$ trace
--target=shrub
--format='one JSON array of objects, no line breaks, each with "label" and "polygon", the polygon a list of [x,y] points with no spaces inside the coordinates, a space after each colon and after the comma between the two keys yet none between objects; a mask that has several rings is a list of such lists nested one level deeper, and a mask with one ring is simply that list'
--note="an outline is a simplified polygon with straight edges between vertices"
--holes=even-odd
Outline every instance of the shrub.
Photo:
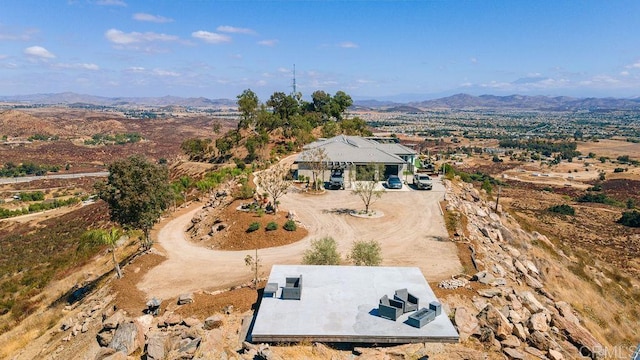
[{"label": "shrub", "polygon": [[239,199],[249,199],[253,198],[255,191],[255,190],[245,183],[233,194],[234,198]]},{"label": "shrub", "polygon": [[382,262],[381,249],[379,242],[372,240],[370,241],[357,241],[353,244],[349,258],[356,266],[378,266]]},{"label": "shrub", "polygon": [[278,226],[277,223],[273,222],[269,222],[266,226],[266,231],[272,231],[277,230]]},{"label": "shrub", "polygon": [[290,231],[294,231],[298,228],[297,227],[296,223],[292,220],[287,220],[289,221],[286,221],[283,227],[285,230]]},{"label": "shrub", "polygon": [[260,227],[260,223],[256,222],[254,222],[250,224],[246,231],[247,233],[253,232],[259,229]]},{"label": "shrub", "polygon": [[335,240],[330,237],[326,237],[312,241],[311,248],[306,250],[303,257],[303,264],[310,265],[339,265],[341,262],[341,257],[337,250],[337,245]]},{"label": "shrub", "polygon": [[616,222],[629,227],[640,227],[640,212],[636,210],[635,210],[627,212],[623,212],[621,218]]},{"label": "shrub", "polygon": [[550,206],[547,210],[554,213],[565,215],[575,215],[575,210],[572,206],[564,204],[560,205]]},{"label": "shrub", "polygon": [[621,173],[625,171],[625,169],[620,167],[616,167],[614,170],[614,173]]}]

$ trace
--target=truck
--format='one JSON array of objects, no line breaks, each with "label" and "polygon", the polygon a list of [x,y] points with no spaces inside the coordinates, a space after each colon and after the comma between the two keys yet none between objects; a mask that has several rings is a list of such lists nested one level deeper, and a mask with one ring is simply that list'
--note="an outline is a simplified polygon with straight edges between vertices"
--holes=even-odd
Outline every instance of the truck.
[{"label": "truck", "polygon": [[329,188],[332,189],[340,189],[344,190],[344,173],[343,169],[335,169],[331,171],[331,173],[329,183]]},{"label": "truck", "polygon": [[432,190],[433,186],[432,180],[431,177],[423,173],[416,173],[413,177],[413,184],[417,189],[424,190]]}]

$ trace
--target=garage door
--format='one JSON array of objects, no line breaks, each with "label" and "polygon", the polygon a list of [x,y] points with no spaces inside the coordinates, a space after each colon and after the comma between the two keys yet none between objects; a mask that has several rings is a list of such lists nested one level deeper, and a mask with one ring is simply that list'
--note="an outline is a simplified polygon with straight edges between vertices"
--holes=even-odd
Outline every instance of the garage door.
[{"label": "garage door", "polygon": [[399,175],[398,166],[399,165],[385,165],[384,179],[388,178],[391,175]]}]

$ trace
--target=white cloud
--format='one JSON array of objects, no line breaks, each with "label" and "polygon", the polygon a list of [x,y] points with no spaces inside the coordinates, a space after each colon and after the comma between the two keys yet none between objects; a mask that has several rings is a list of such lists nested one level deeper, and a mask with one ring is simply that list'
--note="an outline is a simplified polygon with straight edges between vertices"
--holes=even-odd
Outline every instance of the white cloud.
[{"label": "white cloud", "polygon": [[240,34],[247,34],[251,35],[255,34],[255,31],[251,29],[247,28],[242,28],[230,26],[219,26],[215,29],[219,32],[229,33]]},{"label": "white cloud", "polygon": [[160,69],[154,69],[153,72],[153,74],[158,76],[165,77],[176,77],[180,76],[180,74],[176,72]]},{"label": "white cloud", "polygon": [[38,29],[32,28],[24,30],[23,32],[18,34],[11,31],[12,30],[6,31],[4,26],[0,26],[0,41],[29,41],[33,39],[34,35],[40,31]]},{"label": "white cloud", "polygon": [[8,58],[8,55],[0,54],[0,60],[2,60]]},{"label": "white cloud", "polygon": [[54,65],[54,67],[68,69],[74,69],[87,70],[96,71],[100,69],[98,65],[91,63],[74,63],[70,64],[66,63],[59,63]]},{"label": "white cloud", "polygon": [[359,46],[353,42],[347,41],[339,44],[338,46],[342,48],[358,48]]},{"label": "white cloud", "polygon": [[640,68],[640,61],[638,61],[634,63],[629,65],[625,66],[625,68],[632,69],[636,68]]},{"label": "white cloud", "polygon": [[242,54],[234,54],[230,56],[232,57],[230,58],[237,59],[241,59],[243,58]]},{"label": "white cloud", "polygon": [[215,33],[201,30],[192,33],[192,37],[200,39],[208,43],[216,44],[221,43],[230,42],[231,38],[229,36]]},{"label": "white cloud", "polygon": [[265,80],[259,80],[258,82],[257,80],[256,86],[265,86],[267,85],[267,81]]},{"label": "white cloud", "polygon": [[115,29],[110,29],[105,32],[105,36],[107,40],[115,44],[123,45],[127,45],[135,43],[147,42],[160,41],[176,41],[180,39],[177,36],[164,34],[161,33],[149,32],[142,33],[138,32],[134,32],[126,33],[122,31]]},{"label": "white cloud", "polygon": [[476,64],[478,61],[476,57],[472,57],[471,56],[470,61],[472,64]]},{"label": "white cloud", "polygon": [[621,76],[627,76],[631,74],[627,71],[623,71],[621,72],[620,73]]},{"label": "white cloud", "polygon": [[260,45],[272,47],[276,45],[278,42],[278,40],[274,39],[266,39],[268,40],[264,40],[258,41],[259,46]]},{"label": "white cloud", "polygon": [[291,70],[287,68],[281,67],[276,70],[280,73],[285,73],[287,74],[291,73]]},{"label": "white cloud", "polygon": [[149,14],[145,13],[137,13],[133,15],[133,19],[135,20],[148,22],[161,23],[167,23],[175,21],[173,19],[162,16]]},{"label": "white cloud", "polygon": [[125,7],[127,6],[126,2],[125,2],[121,0],[97,0],[96,3],[97,5],[106,6],[120,6]]},{"label": "white cloud", "polygon": [[131,72],[137,73],[141,73],[145,71],[145,68],[143,67],[130,67],[126,69],[126,71]]},{"label": "white cloud", "polygon": [[55,55],[43,47],[39,46],[32,46],[24,49],[24,54],[30,57],[44,59],[51,59],[56,57]]}]

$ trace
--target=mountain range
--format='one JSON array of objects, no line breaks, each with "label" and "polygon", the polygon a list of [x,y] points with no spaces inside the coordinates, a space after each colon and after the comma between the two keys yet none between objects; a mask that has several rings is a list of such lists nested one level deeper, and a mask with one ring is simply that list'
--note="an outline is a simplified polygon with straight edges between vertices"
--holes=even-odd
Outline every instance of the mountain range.
[{"label": "mountain range", "polygon": [[[561,111],[596,110],[640,110],[640,98],[578,98],[562,96],[552,97],[542,96],[511,95],[507,96],[457,94],[451,96],[417,102],[404,103],[374,100],[355,100],[352,108],[362,110],[374,110],[408,112],[419,112],[428,109],[499,109]],[[127,107],[142,106],[160,106],[209,107],[220,107],[235,106],[237,101],[230,99],[210,99],[202,97],[188,98],[172,96],[156,97],[104,97],[66,92],[61,93],[6,96],[0,96],[0,102],[29,105],[41,104],[46,105],[53,105],[57,104],[72,105],[121,106]]]}]

